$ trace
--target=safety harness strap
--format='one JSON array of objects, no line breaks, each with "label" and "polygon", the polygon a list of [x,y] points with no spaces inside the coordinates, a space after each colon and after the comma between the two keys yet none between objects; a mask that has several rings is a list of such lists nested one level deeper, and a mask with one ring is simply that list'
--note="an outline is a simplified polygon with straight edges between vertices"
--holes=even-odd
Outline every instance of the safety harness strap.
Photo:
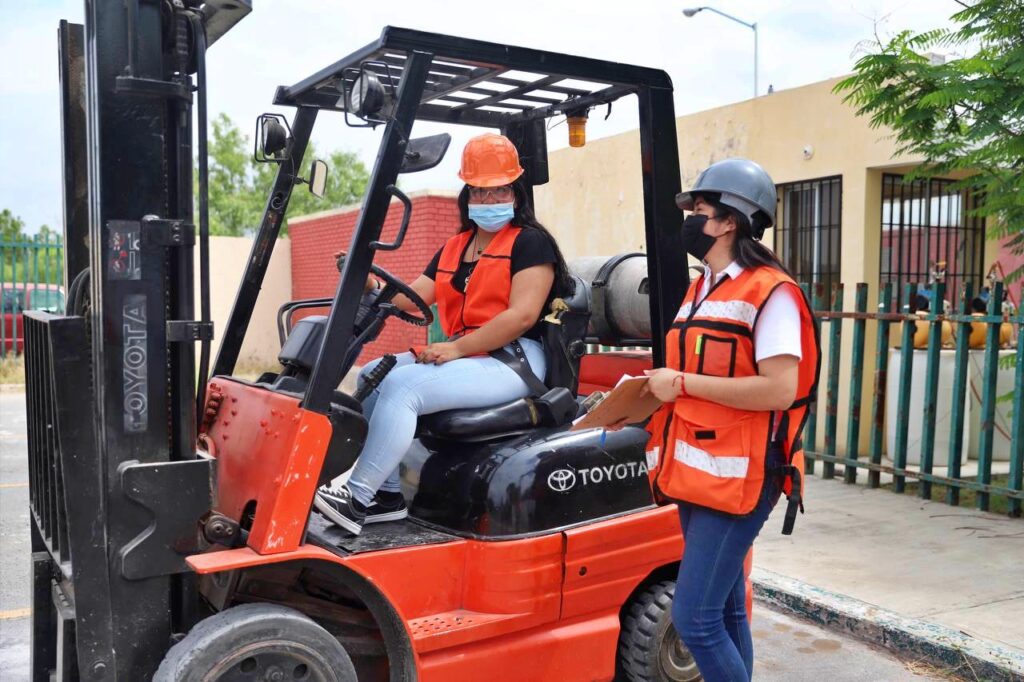
[{"label": "safety harness strap", "polygon": [[[791,535],[795,524],[797,512],[804,513],[804,508],[802,502],[802,475],[799,469],[790,463],[772,468],[772,473],[784,479],[788,477],[792,483],[790,493],[787,497],[788,502],[782,530],[782,535]],[[776,446],[782,449],[789,430],[790,413],[787,409],[783,414],[778,425]],[[791,455],[801,450],[802,446],[799,434],[794,440],[789,451]]]},{"label": "safety harness strap", "polygon": [[548,392],[548,388],[540,378],[533,372],[528,359],[522,346],[518,341],[513,341],[510,345],[514,353],[510,353],[502,348],[491,351],[490,356],[502,362],[516,373],[524,382],[530,391],[529,397],[539,397]]},{"label": "safety harness strap", "polygon": [[801,474],[798,468],[792,465],[783,465],[773,469],[772,473],[783,477],[784,478],[789,477],[792,484],[791,493],[787,496],[788,501],[782,531],[782,535],[791,535],[794,528],[797,512],[804,513],[804,508],[802,503],[801,486]]},{"label": "safety harness strap", "polygon": [[796,400],[790,405],[788,409],[791,410],[810,405],[817,397],[816,392],[812,392],[811,394],[802,398]]}]

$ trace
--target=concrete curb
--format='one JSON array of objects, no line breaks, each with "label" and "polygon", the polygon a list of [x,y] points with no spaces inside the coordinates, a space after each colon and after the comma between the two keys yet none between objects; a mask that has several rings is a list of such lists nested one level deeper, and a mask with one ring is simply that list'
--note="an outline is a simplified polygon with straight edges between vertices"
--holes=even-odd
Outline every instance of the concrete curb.
[{"label": "concrete curb", "polygon": [[963,632],[925,621],[907,617],[843,595],[830,592],[764,569],[754,568],[751,577],[756,598],[829,628],[838,629],[858,639],[889,649],[901,657],[925,662],[970,679],[995,682],[1018,682],[1024,679],[1024,655],[987,641],[975,638]]},{"label": "concrete curb", "polygon": [[0,384],[0,393],[25,393],[25,384]]}]

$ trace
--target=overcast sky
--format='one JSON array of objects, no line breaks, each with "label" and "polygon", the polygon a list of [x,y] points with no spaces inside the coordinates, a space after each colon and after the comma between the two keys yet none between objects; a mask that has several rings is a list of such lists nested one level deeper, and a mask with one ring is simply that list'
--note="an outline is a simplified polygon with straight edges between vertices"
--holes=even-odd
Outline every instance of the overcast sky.
[{"label": "overcast sky", "polygon": [[[375,39],[384,25],[394,25],[661,68],[673,77],[677,114],[693,112],[749,98],[753,88],[753,31],[707,11],[689,19],[680,13],[690,0],[600,0],[491,2],[400,0],[361,3],[350,0],[254,0],[254,11],[211,49],[208,57],[210,117],[223,111],[249,133],[259,112],[274,110],[269,105],[276,86],[292,84]],[[56,27],[61,18],[82,22],[83,0],[34,0],[30,3],[4,0],[0,5],[0,128],[0,206],[22,216],[31,232],[41,224],[61,226],[61,156]],[[822,80],[851,71],[861,42],[872,37],[877,28],[884,36],[905,28],[920,31],[950,24],[948,17],[961,7],[952,0],[723,0],[711,5],[759,26],[759,76],[761,95],[772,85],[778,90]],[[321,115],[312,139],[322,151],[339,148],[356,151],[369,167],[375,156],[380,132],[347,128],[338,114]],[[416,135],[448,130],[454,138],[447,160],[435,170],[402,178],[405,189],[459,187],[455,174],[462,144],[476,129],[417,124]],[[607,123],[596,112],[587,129],[591,139],[637,127],[635,99],[617,103]],[[567,146],[564,123],[549,134],[550,148]]]}]

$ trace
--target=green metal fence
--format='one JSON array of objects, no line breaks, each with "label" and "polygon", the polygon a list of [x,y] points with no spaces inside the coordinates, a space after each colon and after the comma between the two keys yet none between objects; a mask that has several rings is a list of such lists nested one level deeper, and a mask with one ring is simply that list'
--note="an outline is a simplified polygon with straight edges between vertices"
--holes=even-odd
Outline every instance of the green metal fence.
[{"label": "green metal fence", "polygon": [[22,313],[26,310],[44,310],[48,312],[63,313],[65,305],[65,293],[63,289],[63,245],[56,235],[39,235],[19,241],[0,241],[0,358],[10,354],[21,355],[24,345],[24,331]]},{"label": "green metal fence", "polygon": [[[807,474],[815,474],[820,461],[820,476],[833,479],[839,466],[845,483],[857,483],[859,470],[865,470],[869,487],[888,487],[901,494],[914,489],[922,499],[933,499],[935,485],[946,488],[942,497],[950,505],[960,505],[962,491],[972,491],[977,508],[990,511],[994,497],[1010,516],[1021,516],[1024,490],[1024,313],[1009,319],[1001,313],[1002,284],[993,285],[986,314],[971,314],[972,288],[968,283],[959,293],[958,312],[943,311],[944,287],[940,284],[930,286],[930,311],[915,311],[911,308],[919,288],[908,284],[899,300],[906,302],[900,312],[890,312],[895,298],[891,283],[880,287],[876,312],[868,312],[868,284],[860,283],[854,287],[852,310],[844,310],[844,287],[840,284],[826,294],[822,286],[803,286],[811,299],[820,331],[824,362],[817,398],[804,432]],[[1000,330],[1005,323],[1012,326],[1017,342],[1000,348]],[[984,347],[971,350],[969,341],[976,324],[984,328]],[[977,436],[967,446],[977,456],[967,472],[962,465],[966,436]],[[1005,461],[995,461],[996,437],[1009,446]],[[926,346],[914,348],[919,323],[927,329]],[[429,342],[444,340],[436,317],[428,336]],[[870,334],[874,334],[874,363],[868,362],[866,351]],[[870,401],[870,421],[865,427],[862,416],[865,398]],[[943,344],[943,324],[956,328],[950,339]],[[890,384],[890,354],[899,367]],[[977,404],[979,417],[968,419],[968,407]],[[1010,408],[1002,422],[997,416],[997,406]],[[608,347],[591,346],[587,352],[612,350]],[[944,382],[939,369],[951,364]],[[999,388],[1000,372],[1010,388]],[[845,429],[845,442],[840,445],[840,423]],[[976,366],[974,381],[968,377],[971,364]],[[844,363],[843,344],[847,343],[848,361]],[[916,462],[909,461],[911,450],[917,451]],[[911,426],[916,426],[918,437],[913,440]],[[843,365],[850,369],[844,381]],[[949,409],[940,414],[940,402]],[[923,363],[923,372],[914,372]]]},{"label": "green metal fence", "polygon": [[[843,467],[843,481],[854,484],[860,469],[867,470],[869,487],[890,486],[895,493],[906,493],[913,487],[922,499],[932,499],[935,484],[945,487],[944,501],[959,506],[962,492],[971,491],[978,509],[989,510],[995,498],[1010,516],[1021,516],[1024,471],[1024,315],[1004,316],[1001,308],[1002,284],[993,285],[985,313],[971,314],[972,288],[966,284],[960,292],[957,313],[943,312],[943,284],[930,285],[930,310],[914,311],[911,304],[918,293],[917,285],[907,285],[900,300],[906,301],[901,312],[890,312],[894,293],[891,285],[883,285],[878,296],[878,312],[868,312],[868,285],[856,284],[852,311],[844,311],[844,286],[835,286],[826,302],[823,288],[817,287],[812,296],[826,365],[820,378],[818,399],[804,433],[808,473],[814,473],[820,460],[822,478],[834,478],[837,465]],[[870,421],[866,448],[860,441],[863,386],[872,380]],[[844,320],[851,320],[849,381],[841,388]],[[837,430],[842,393],[846,393],[846,452],[838,453]],[[868,331],[876,333],[873,368],[864,353]],[[966,472],[963,463],[965,439],[976,460]],[[1001,344],[1000,332],[1010,331],[1017,341]],[[898,364],[898,375],[890,377],[890,358]],[[995,462],[994,451],[998,440],[1000,461]],[[921,334],[927,330],[927,342],[921,348]],[[819,444],[818,429],[824,429],[824,442]],[[976,349],[969,347],[973,331]],[[983,348],[977,346],[983,330]],[[981,413],[967,418],[975,408]],[[923,377],[914,375],[923,366]],[[971,365],[977,370],[968,378]]]}]

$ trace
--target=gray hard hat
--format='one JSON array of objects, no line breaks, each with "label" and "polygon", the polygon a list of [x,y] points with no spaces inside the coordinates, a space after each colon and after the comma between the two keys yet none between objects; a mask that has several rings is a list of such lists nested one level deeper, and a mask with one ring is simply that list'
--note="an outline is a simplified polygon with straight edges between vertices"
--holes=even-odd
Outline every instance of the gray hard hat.
[{"label": "gray hard hat", "polygon": [[777,194],[775,184],[765,170],[758,164],[747,159],[733,157],[714,163],[702,172],[692,188],[677,195],[676,200],[677,206],[684,210],[693,210],[695,195],[702,193],[717,193],[721,195],[720,201],[746,215],[751,222],[755,238],[760,238],[762,230],[758,230],[753,216],[759,211],[765,214],[768,222],[763,227],[772,226],[775,221]]}]

